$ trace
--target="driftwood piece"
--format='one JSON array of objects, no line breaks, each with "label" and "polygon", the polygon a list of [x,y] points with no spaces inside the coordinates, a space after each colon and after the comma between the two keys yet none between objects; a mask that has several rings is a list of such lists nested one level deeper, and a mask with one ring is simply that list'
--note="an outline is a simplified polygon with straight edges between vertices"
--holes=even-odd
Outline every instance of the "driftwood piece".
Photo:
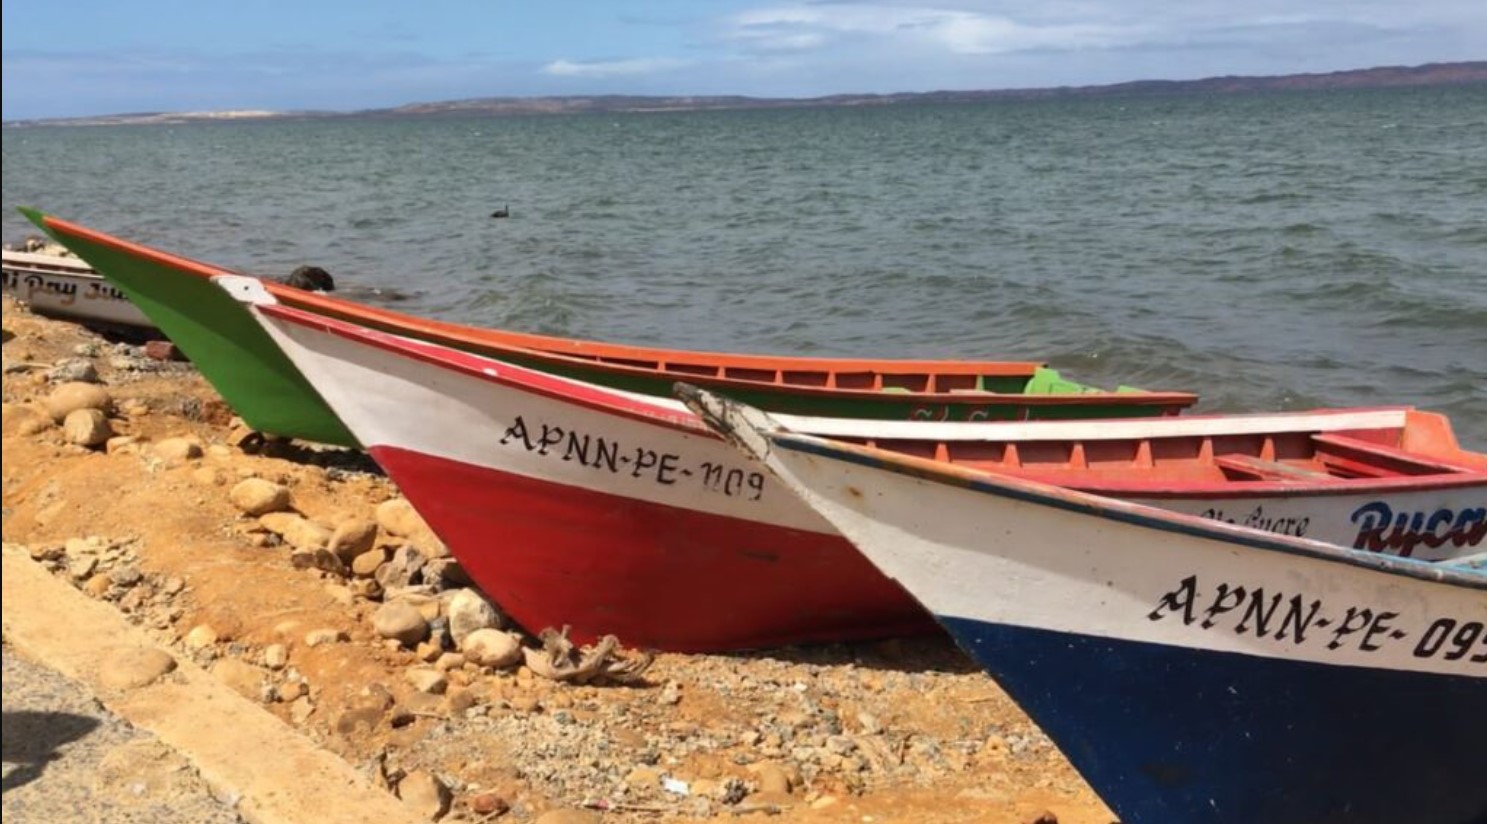
[{"label": "driftwood piece", "polygon": [[553,680],[584,684],[600,681],[607,681],[625,684],[638,683],[653,661],[653,656],[644,652],[623,652],[616,636],[606,635],[595,644],[580,650],[568,639],[569,627],[565,626],[560,632],[547,628],[539,634],[542,649],[523,649],[526,666],[536,674]]}]

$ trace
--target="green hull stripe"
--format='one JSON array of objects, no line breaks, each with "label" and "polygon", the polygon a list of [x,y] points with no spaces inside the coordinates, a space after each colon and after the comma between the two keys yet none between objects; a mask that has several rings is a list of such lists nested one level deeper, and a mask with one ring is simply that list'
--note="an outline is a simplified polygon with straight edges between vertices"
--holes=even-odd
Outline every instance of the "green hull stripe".
[{"label": "green hull stripe", "polygon": [[[254,430],[338,446],[358,447],[358,442],[299,371],[248,312],[246,308],[213,283],[163,267],[143,265],[130,256],[75,238],[53,236],[121,290],[194,364],[239,416]],[[43,214],[22,209],[26,216],[47,232]]]}]

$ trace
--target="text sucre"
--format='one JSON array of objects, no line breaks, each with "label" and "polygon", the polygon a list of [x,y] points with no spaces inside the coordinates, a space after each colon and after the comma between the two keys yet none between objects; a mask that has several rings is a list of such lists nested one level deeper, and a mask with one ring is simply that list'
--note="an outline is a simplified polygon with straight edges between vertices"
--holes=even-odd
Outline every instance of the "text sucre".
[{"label": "text sucre", "polygon": [[764,477],[762,473],[708,461],[689,463],[680,455],[639,446],[627,446],[609,438],[545,423],[528,424],[519,414],[502,435],[500,445],[515,445],[535,454],[572,462],[595,470],[669,486],[681,483],[695,483],[706,491],[753,501],[760,500],[764,489]]}]

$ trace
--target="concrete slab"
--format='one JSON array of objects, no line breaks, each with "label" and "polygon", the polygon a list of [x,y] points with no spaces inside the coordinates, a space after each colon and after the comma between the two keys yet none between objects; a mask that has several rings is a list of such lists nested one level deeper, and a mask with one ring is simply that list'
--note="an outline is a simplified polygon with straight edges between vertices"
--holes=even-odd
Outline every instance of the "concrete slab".
[{"label": "concrete slab", "polygon": [[0,608],[6,641],[26,656],[87,687],[112,713],[149,732],[187,759],[220,799],[237,799],[237,812],[252,824],[424,824],[423,820],[389,793],[377,787],[340,758],[320,748],[261,707],[238,694],[190,661],[179,657],[175,669],[145,686],[115,687],[121,681],[104,679],[102,663],[127,650],[150,650],[158,646],[113,607],[90,598],[46,572],[19,549],[6,546],[0,571]]}]

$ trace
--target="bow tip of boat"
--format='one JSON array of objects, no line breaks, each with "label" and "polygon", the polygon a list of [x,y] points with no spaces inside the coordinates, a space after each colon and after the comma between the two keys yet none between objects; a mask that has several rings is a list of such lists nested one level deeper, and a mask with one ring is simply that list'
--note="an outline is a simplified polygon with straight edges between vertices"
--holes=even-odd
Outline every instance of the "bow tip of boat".
[{"label": "bow tip of boat", "polygon": [[46,223],[47,215],[38,209],[31,207],[18,205],[16,208],[26,219],[35,225],[40,229],[45,230],[47,229]]}]

